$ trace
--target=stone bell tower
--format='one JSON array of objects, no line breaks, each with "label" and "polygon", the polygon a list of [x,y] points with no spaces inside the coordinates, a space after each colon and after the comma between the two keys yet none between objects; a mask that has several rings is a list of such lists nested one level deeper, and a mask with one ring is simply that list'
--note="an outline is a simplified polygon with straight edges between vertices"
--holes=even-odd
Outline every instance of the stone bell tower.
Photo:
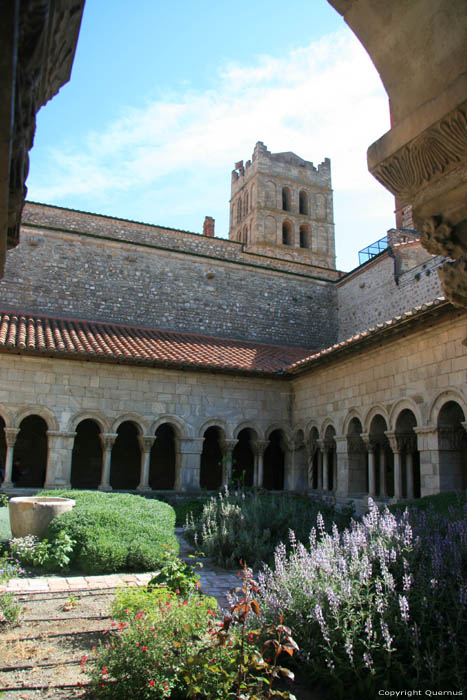
[{"label": "stone bell tower", "polygon": [[232,173],[229,238],[243,243],[246,251],[326,268],[335,269],[335,249],[330,161],[327,157],[318,167],[290,152],[272,154],[262,142],[257,142],[251,161],[236,163]]}]

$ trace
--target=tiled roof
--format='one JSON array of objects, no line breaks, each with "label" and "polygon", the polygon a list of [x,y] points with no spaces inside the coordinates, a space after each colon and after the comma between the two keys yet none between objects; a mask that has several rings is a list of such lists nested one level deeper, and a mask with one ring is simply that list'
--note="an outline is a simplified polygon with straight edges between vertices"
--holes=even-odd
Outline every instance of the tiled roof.
[{"label": "tiled roof", "polygon": [[445,297],[438,297],[432,301],[425,303],[399,315],[385,322],[377,324],[373,327],[356,334],[353,336],[309,356],[298,360],[294,362],[287,368],[287,372],[295,373],[305,369],[314,363],[336,354],[340,351],[345,350],[350,350],[363,342],[375,338],[382,333],[386,333],[391,329],[395,329],[407,321],[420,319],[425,312],[430,312],[442,306],[451,306]]},{"label": "tiled roof", "polygon": [[219,338],[194,334],[74,319],[63,319],[41,315],[0,311],[0,350],[80,359],[102,360],[156,366],[172,366],[176,368],[206,369],[265,374],[281,373],[287,366],[311,355],[310,349]]}]

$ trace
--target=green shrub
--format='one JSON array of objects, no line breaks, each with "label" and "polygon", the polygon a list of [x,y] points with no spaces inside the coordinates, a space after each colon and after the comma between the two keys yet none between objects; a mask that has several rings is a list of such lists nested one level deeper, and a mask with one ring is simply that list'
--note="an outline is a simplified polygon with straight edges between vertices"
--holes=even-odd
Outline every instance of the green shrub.
[{"label": "green shrub", "polygon": [[[169,552],[167,554],[162,565],[161,570],[157,572],[151,580],[148,585],[156,587],[165,586],[171,590],[182,595],[187,595],[200,589],[200,578],[195,572],[194,568]],[[200,567],[202,566],[201,562],[197,562]]]},{"label": "green shrub", "polygon": [[167,552],[178,553],[178,542],[174,534],[175,515],[172,507],[159,501],[147,499],[137,495],[79,491],[53,491],[40,494],[73,498],[76,502],[75,508],[71,511],[64,513],[52,521],[46,534],[48,540],[52,545],[63,531],[75,542],[70,564],[75,569],[89,573],[104,573],[118,571],[149,571],[158,569],[162,564]]},{"label": "green shrub", "polygon": [[70,560],[70,555],[73,550],[75,542],[64,532],[62,531],[57,534],[52,544],[46,539],[41,540],[32,534],[21,538],[12,538],[9,542],[9,546],[11,554],[21,566],[32,567],[41,567],[48,571],[54,571],[68,567]]},{"label": "green shrub", "polygon": [[192,516],[187,518],[184,529],[187,538],[201,548],[205,554],[213,558],[216,563],[227,568],[236,567],[243,561],[253,568],[272,562],[276,546],[282,541],[288,541],[288,535],[291,528],[295,533],[298,540],[307,541],[310,530],[315,524],[320,511],[329,531],[334,521],[338,521],[341,527],[349,523],[350,513],[337,513],[331,506],[311,501],[305,497],[285,493],[281,494],[273,494],[237,491],[232,493],[227,490],[212,498],[204,504],[201,516],[197,519]]},{"label": "green shrub", "polygon": [[[100,645],[90,671],[93,696],[97,699],[143,700],[147,698],[186,698],[186,685],[183,678],[185,671],[185,661],[196,649],[207,630],[217,608],[215,599],[196,596],[186,600],[174,594],[165,593],[170,597],[164,599],[162,592],[156,597],[155,593],[142,589],[137,592],[125,591],[120,594],[116,612],[120,615],[125,614],[125,619],[111,627],[114,631],[107,646]],[[215,685],[210,683],[207,697],[216,698]],[[145,607],[141,610],[140,601]]]},{"label": "green shrub", "polygon": [[111,606],[111,617],[119,621],[128,621],[129,618],[135,617],[137,613],[143,610],[145,611],[158,610],[160,603],[165,604],[170,601],[175,599],[176,594],[166,588],[159,588],[148,586],[136,587],[129,587],[118,589]]},{"label": "green shrub", "polygon": [[189,499],[176,503],[173,505],[176,515],[176,526],[180,527],[184,525],[188,516],[192,514],[195,521],[199,519],[203,511],[203,508],[208,499],[204,498],[198,499]]},{"label": "green shrub", "polygon": [[2,493],[0,493],[0,508],[3,507],[7,507],[9,502],[9,498],[6,494]]}]

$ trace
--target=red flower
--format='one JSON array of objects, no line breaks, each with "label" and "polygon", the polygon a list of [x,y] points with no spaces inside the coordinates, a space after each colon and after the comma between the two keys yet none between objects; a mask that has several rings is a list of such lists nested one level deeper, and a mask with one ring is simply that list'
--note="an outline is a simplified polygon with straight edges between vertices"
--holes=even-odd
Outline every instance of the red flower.
[{"label": "red flower", "polygon": [[154,680],[150,680],[149,682],[149,686],[151,687],[155,685],[155,681]]},{"label": "red flower", "polygon": [[147,647],[145,646],[140,647],[142,648],[142,651],[147,651]]},{"label": "red flower", "polygon": [[102,669],[102,675],[106,675],[108,673],[107,670],[106,666],[103,666]]}]

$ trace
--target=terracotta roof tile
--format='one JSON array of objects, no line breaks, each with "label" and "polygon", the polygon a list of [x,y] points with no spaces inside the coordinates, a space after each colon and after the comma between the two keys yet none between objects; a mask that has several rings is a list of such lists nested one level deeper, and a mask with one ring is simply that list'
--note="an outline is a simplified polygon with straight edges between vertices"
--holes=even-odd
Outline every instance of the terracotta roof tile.
[{"label": "terracotta roof tile", "polygon": [[119,361],[158,365],[212,369],[270,374],[281,372],[291,364],[310,356],[312,350],[304,348],[258,343],[250,341],[235,340],[194,334],[74,319],[63,319],[40,315],[0,311],[0,349],[70,357]]}]

